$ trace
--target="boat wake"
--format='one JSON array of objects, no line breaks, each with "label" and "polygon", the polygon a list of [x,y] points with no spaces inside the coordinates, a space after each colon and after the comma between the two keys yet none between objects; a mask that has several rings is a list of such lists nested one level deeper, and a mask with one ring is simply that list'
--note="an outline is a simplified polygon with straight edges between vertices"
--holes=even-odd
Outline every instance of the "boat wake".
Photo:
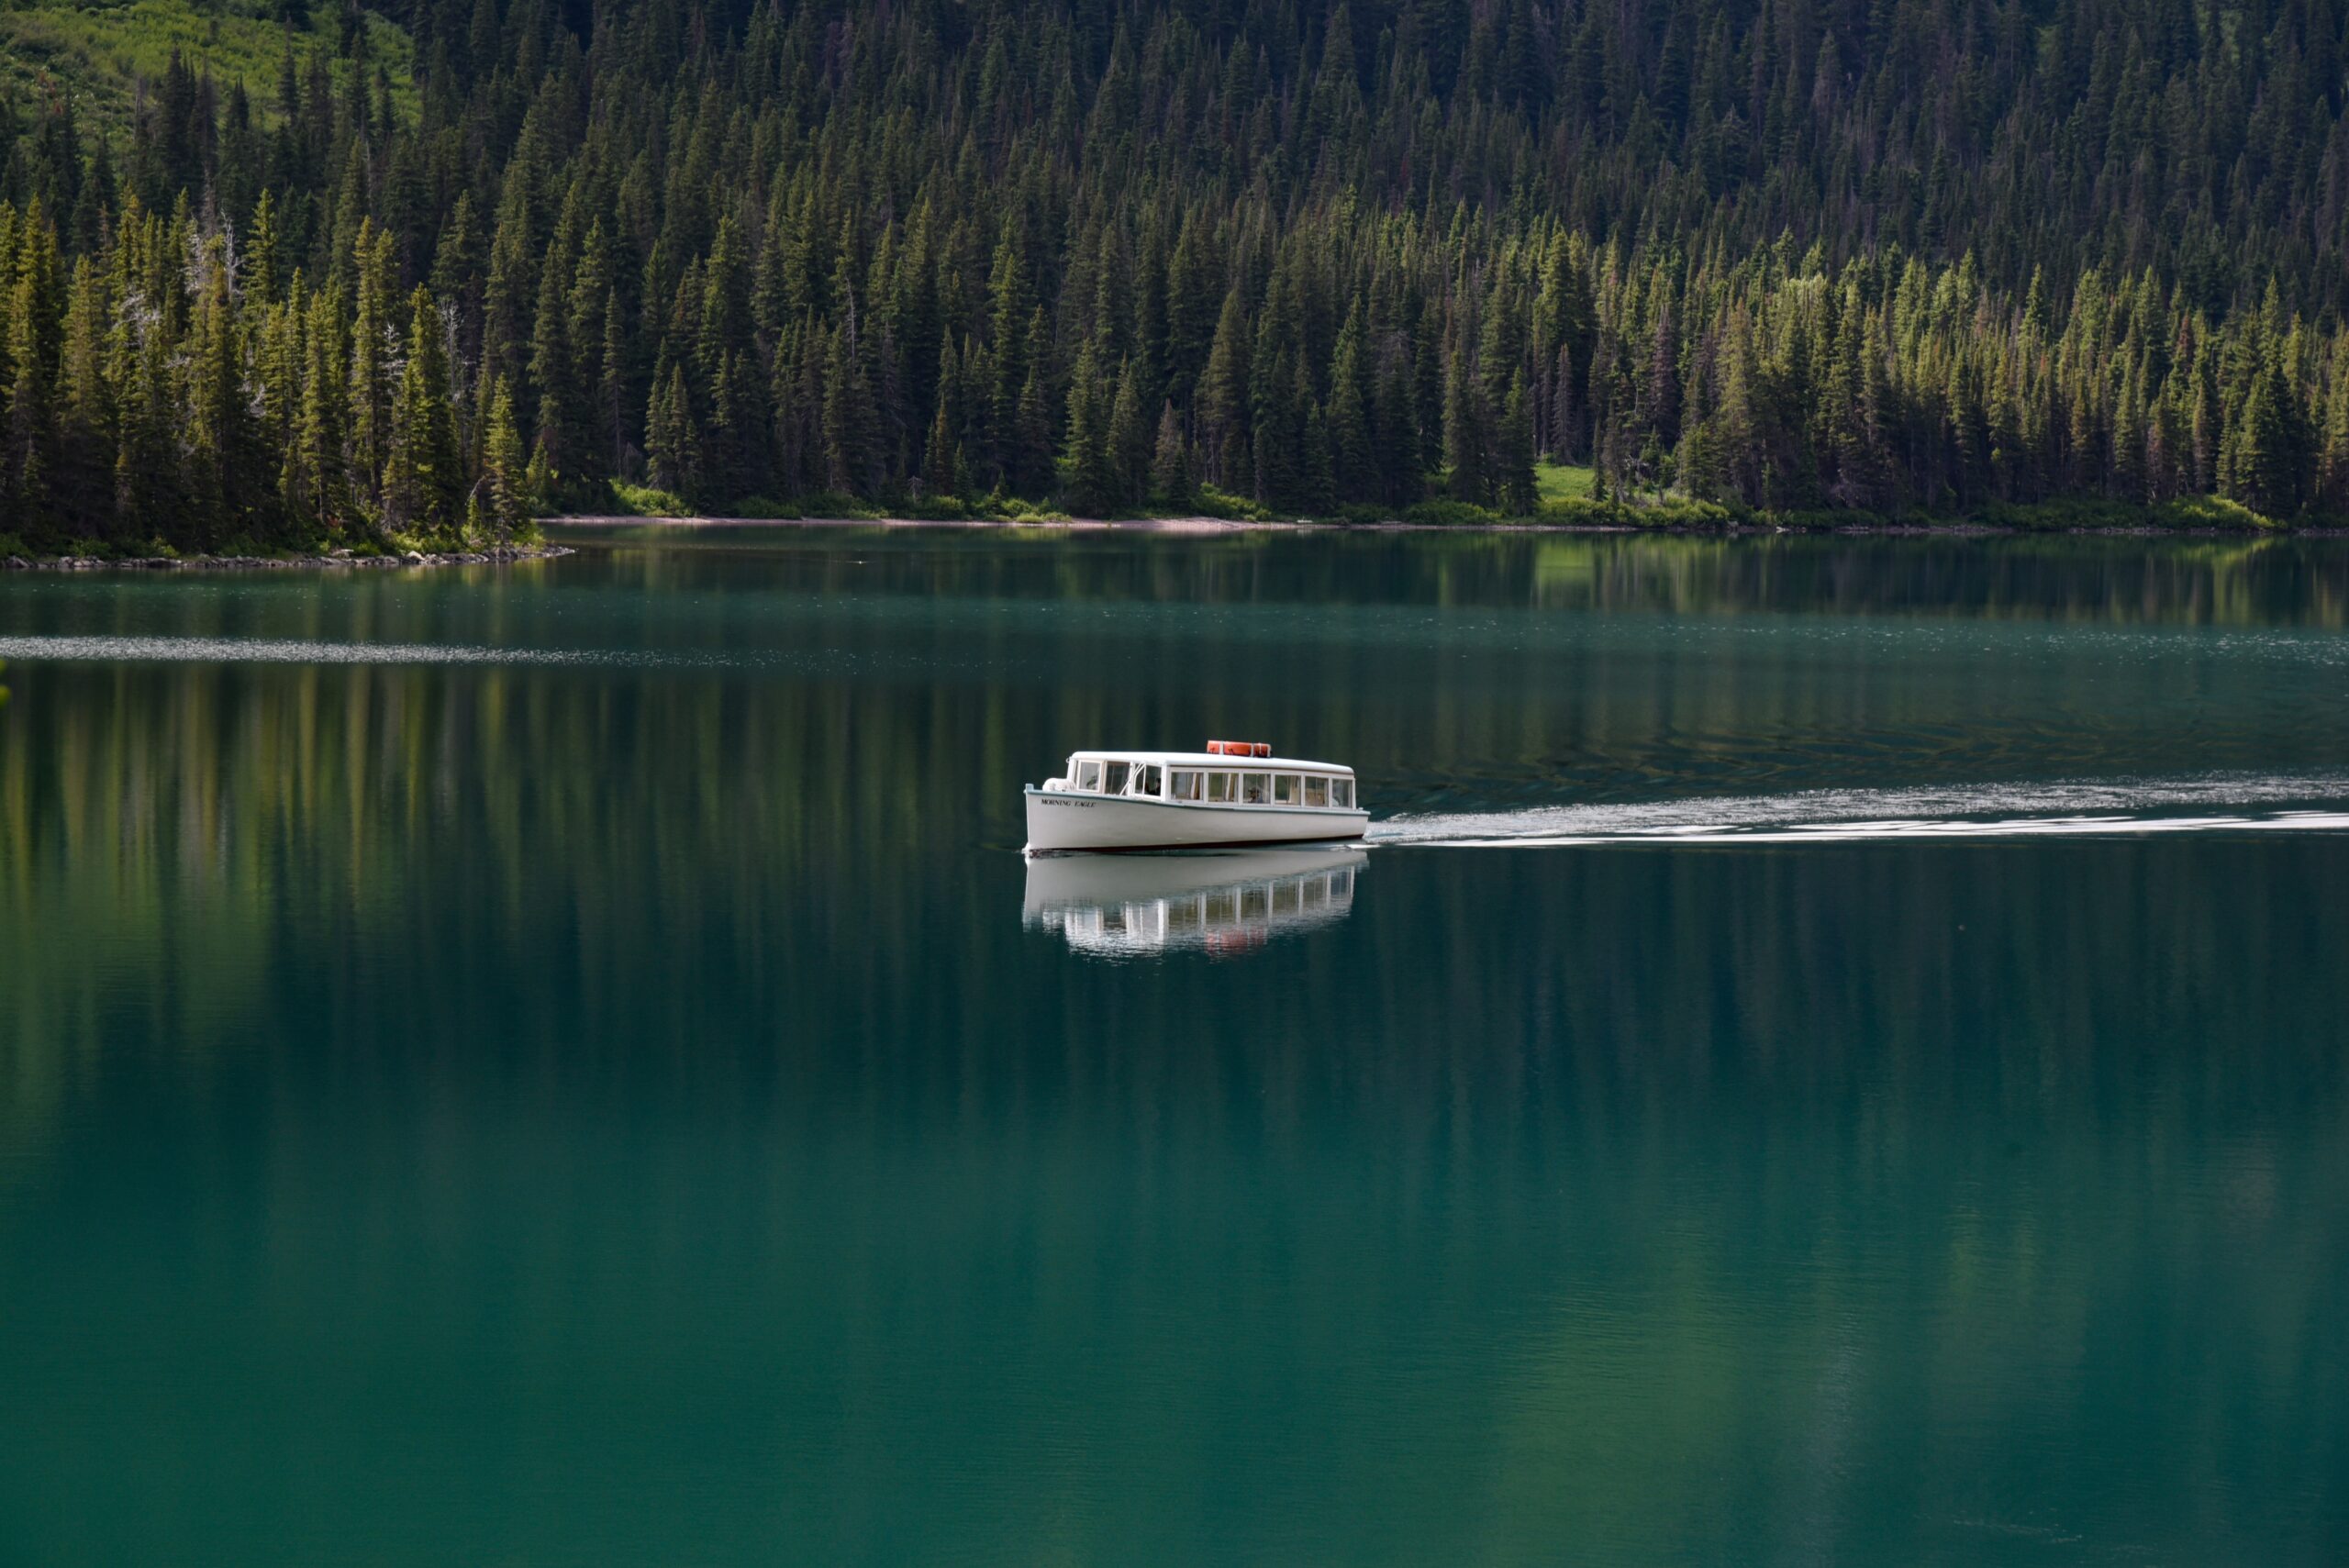
[{"label": "boat wake", "polygon": [[2349,773],[2288,775],[2217,774],[2171,779],[2132,779],[1894,789],[1819,790],[1768,795],[1534,808],[1501,812],[1408,814],[1373,824],[1368,838],[1376,844],[1500,848],[1690,843],[1782,844],[1927,839],[2135,836],[2205,832],[2349,831]]}]

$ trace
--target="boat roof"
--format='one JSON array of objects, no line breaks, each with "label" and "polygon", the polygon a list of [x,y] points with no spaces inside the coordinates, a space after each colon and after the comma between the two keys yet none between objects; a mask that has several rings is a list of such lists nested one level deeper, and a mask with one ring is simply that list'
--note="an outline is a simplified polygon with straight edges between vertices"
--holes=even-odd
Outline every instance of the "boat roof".
[{"label": "boat roof", "polygon": [[1311,770],[1350,775],[1354,772],[1348,764],[1280,757],[1248,757],[1209,752],[1106,749],[1081,749],[1070,754],[1072,760],[1079,759],[1130,762],[1149,765],[1233,771],[1264,771]]}]

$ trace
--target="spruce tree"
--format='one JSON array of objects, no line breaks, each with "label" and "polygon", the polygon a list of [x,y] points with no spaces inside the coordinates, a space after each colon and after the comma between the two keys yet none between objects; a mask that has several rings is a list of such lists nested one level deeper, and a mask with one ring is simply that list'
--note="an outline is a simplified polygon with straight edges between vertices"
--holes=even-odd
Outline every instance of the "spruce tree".
[{"label": "spruce tree", "polygon": [[1109,413],[1108,437],[1119,506],[1129,508],[1143,502],[1149,488],[1153,450],[1153,432],[1143,412],[1142,374],[1133,356],[1121,362]]},{"label": "spruce tree", "polygon": [[2349,336],[2345,336],[2334,352],[2319,463],[2318,505],[2334,519],[2349,519]]},{"label": "spruce tree", "polygon": [[255,519],[248,514],[249,406],[243,384],[239,326],[232,307],[226,241],[217,237],[204,247],[201,290],[190,324],[179,404],[186,411],[185,436],[190,516],[195,543],[206,548],[250,536]]},{"label": "spruce tree", "polygon": [[656,375],[646,417],[646,456],[651,486],[673,494],[691,504],[699,495],[696,427],[683,367],[673,362]]},{"label": "spruce tree", "polygon": [[1156,434],[1152,466],[1152,486],[1157,499],[1173,507],[1186,507],[1195,497],[1194,481],[1188,444],[1172,402],[1163,403]]},{"label": "spruce tree", "polygon": [[57,414],[55,397],[62,333],[63,301],[55,234],[36,197],[19,228],[6,328],[7,389],[5,450],[0,452],[0,495],[6,495],[11,512],[29,519],[50,513],[57,473]]},{"label": "spruce tree", "polygon": [[523,444],[516,423],[511,391],[501,382],[493,383],[484,439],[481,484],[488,498],[487,514],[499,543],[507,543],[529,525],[529,507],[524,487],[525,457]]},{"label": "spruce tree", "polygon": [[1445,380],[1442,424],[1448,476],[1448,492],[1454,499],[1487,506],[1494,497],[1491,423],[1481,385],[1473,372],[1470,355],[1463,349],[1451,355]]},{"label": "spruce tree", "polygon": [[2299,510],[2301,487],[2299,462],[2285,406],[2288,395],[2277,365],[2270,359],[2254,375],[2237,425],[2239,435],[2231,471],[2230,495],[2260,514],[2279,521],[2291,519]]},{"label": "spruce tree", "polygon": [[1339,337],[1330,372],[1330,399],[1327,416],[1328,439],[1333,472],[1334,498],[1347,501],[1385,499],[1387,486],[1381,470],[1364,394],[1367,374],[1364,361],[1364,318],[1359,309],[1351,314]]},{"label": "spruce tree", "polygon": [[429,288],[419,284],[410,297],[405,363],[392,420],[391,450],[384,484],[385,518],[391,527],[437,542],[456,539],[463,516],[464,480],[454,425],[443,323]]},{"label": "spruce tree", "polygon": [[1064,457],[1068,506],[1081,515],[1100,517],[1118,508],[1119,486],[1110,440],[1107,404],[1114,395],[1103,383],[1097,344],[1088,339],[1073,372],[1068,405],[1067,437]]},{"label": "spruce tree", "polygon": [[1533,433],[1531,399],[1523,372],[1513,373],[1505,399],[1494,451],[1496,467],[1494,484],[1500,509],[1512,516],[1530,516],[1535,511],[1537,500]]},{"label": "spruce tree", "polygon": [[395,377],[393,270],[388,237],[376,232],[370,222],[362,222],[353,247],[357,295],[351,328],[348,396],[351,458],[358,496],[373,503],[391,454]]},{"label": "spruce tree", "polygon": [[116,436],[114,390],[106,375],[108,289],[106,278],[85,255],[75,260],[71,281],[59,373],[60,472],[55,492],[75,531],[93,538],[112,532],[115,524],[111,491]]},{"label": "spruce tree", "polygon": [[830,338],[825,364],[823,406],[825,482],[828,488],[842,495],[870,495],[877,459],[878,428],[870,383],[858,341],[853,313]]},{"label": "spruce tree", "polygon": [[584,442],[585,412],[569,330],[571,274],[561,246],[550,248],[540,272],[529,371],[537,403],[534,444],[548,454],[548,461],[560,470],[575,464]]},{"label": "spruce tree", "polygon": [[1236,285],[1225,296],[1198,384],[1198,409],[1207,459],[1206,476],[1213,484],[1235,489],[1251,478],[1249,405],[1249,336],[1245,306]]}]

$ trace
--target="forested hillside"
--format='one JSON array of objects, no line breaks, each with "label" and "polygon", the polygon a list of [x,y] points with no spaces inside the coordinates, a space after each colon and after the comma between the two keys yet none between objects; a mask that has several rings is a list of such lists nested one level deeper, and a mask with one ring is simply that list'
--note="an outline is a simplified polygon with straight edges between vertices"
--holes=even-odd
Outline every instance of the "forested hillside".
[{"label": "forested hillside", "polygon": [[609,506],[616,479],[710,510],[877,506],[944,513],[1041,504],[1085,513],[1256,505],[1286,514],[1391,515],[1434,497],[1531,512],[1536,457],[1591,465],[1616,498],[1686,495],[1742,508],[1954,514],[2073,496],[2142,506],[2214,494],[2277,521],[2349,515],[2349,2],[2337,0],[1690,0],[1627,6],[1597,0],[911,0],[876,5],[436,0],[338,17],[289,0],[272,79],[224,78],[197,48],[114,95],[18,60],[0,131],[0,485],[18,539],[194,548],[484,537],[551,506]]}]

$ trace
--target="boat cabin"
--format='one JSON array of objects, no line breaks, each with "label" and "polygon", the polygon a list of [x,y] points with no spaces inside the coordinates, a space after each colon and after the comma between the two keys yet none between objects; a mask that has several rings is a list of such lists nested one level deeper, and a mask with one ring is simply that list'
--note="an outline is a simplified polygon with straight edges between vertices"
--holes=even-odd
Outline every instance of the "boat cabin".
[{"label": "boat cabin", "polygon": [[1264,808],[1353,809],[1356,801],[1353,770],[1335,764],[1271,757],[1269,745],[1243,742],[1215,742],[1204,752],[1081,751],[1069,756],[1064,777],[1047,782],[1046,790],[1145,800]]}]

